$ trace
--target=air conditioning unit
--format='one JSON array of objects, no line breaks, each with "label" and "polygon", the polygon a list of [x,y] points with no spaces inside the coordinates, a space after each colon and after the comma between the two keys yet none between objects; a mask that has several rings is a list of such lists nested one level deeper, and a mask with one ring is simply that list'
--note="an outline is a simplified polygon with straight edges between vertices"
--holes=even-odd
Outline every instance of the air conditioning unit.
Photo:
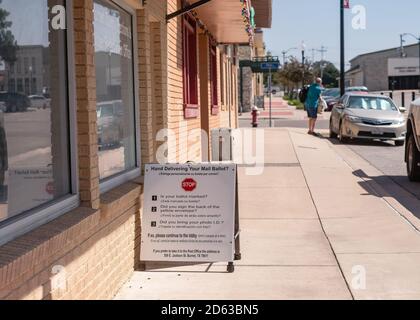
[{"label": "air conditioning unit", "polygon": [[234,130],[229,128],[219,128],[211,130],[211,144],[212,150],[211,154],[212,154],[211,160],[216,162],[234,161],[234,151],[236,146],[237,140],[234,134]]}]

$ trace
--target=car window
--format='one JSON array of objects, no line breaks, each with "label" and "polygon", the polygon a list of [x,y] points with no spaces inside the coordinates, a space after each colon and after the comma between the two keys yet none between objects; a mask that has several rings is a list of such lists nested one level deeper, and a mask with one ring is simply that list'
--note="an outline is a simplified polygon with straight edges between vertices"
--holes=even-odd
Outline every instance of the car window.
[{"label": "car window", "polygon": [[105,117],[113,116],[114,114],[113,109],[113,105],[103,105],[105,106],[100,106],[100,108],[98,110],[98,116],[102,118]]},{"label": "car window", "polygon": [[348,108],[353,109],[375,110],[382,111],[396,111],[398,110],[396,106],[394,105],[392,101],[386,98],[370,97],[361,97],[363,96],[358,97],[352,96],[354,97],[350,97],[348,104]]},{"label": "car window", "polygon": [[323,93],[322,95],[325,97],[339,97],[340,95],[340,90],[338,89],[326,89]]}]

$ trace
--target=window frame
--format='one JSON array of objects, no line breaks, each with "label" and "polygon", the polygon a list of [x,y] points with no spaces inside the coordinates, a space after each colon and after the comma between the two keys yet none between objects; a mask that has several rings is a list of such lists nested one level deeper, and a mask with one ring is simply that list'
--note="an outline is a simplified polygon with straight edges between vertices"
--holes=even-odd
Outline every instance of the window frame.
[{"label": "window frame", "polygon": [[[198,65],[199,54],[197,46],[198,44],[198,39],[197,24],[194,18],[188,14],[185,14],[182,18],[182,38],[183,78],[183,94],[184,116],[185,119],[198,118],[199,114],[199,97],[198,74],[199,70]],[[193,83],[189,80],[195,78]],[[191,40],[192,37],[194,41]]]},{"label": "window frame", "polygon": [[132,59],[133,67],[132,71],[134,91],[133,89],[134,121],[134,135],[135,141],[134,145],[135,161],[135,168],[124,171],[110,177],[100,180],[99,189],[101,194],[105,193],[125,183],[140,177],[142,176],[141,167],[141,145],[140,122],[140,110],[139,87],[139,80],[137,76],[139,71],[138,48],[136,44],[138,43],[137,31],[137,19],[135,11],[122,0],[97,0],[104,2],[110,2],[131,16],[132,40],[131,38],[132,46]]},{"label": "window frame", "polygon": [[226,83],[227,83],[226,79],[227,75],[226,68],[226,61],[225,54],[224,52],[220,52],[220,81],[221,99],[221,103],[222,107],[228,106],[227,105],[226,101],[227,93],[227,88]]},{"label": "window frame", "polygon": [[67,89],[68,115],[68,141],[69,174],[70,190],[69,194],[49,202],[39,207],[32,209],[0,222],[0,246],[5,244],[33,230],[38,228],[80,206],[78,172],[77,123],[76,83],[75,72],[75,56],[74,45],[73,0],[65,0],[66,16],[66,26],[65,35],[67,68],[66,69]]},{"label": "window frame", "polygon": [[218,115],[219,113],[218,94],[218,76],[217,53],[217,46],[210,43],[209,46],[209,55],[210,81],[211,111],[211,115]]}]

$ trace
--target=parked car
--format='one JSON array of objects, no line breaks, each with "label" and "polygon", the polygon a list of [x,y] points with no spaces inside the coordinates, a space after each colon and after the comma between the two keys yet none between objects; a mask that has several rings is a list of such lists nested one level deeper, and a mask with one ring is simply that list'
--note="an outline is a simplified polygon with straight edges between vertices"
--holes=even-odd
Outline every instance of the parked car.
[{"label": "parked car", "polygon": [[355,87],[350,87],[346,88],[346,92],[363,92],[368,93],[369,91],[367,87],[363,86],[357,86]]},{"label": "parked car", "polygon": [[30,101],[31,105],[32,108],[41,109],[46,109],[50,107],[50,100],[41,95],[32,95],[28,97]]},{"label": "parked car", "polygon": [[[341,95],[340,89],[338,88],[334,88],[332,89],[328,89],[324,92],[323,96],[325,101],[326,101],[328,107],[325,111],[329,112],[333,111],[332,110],[336,103],[337,104],[340,99]],[[348,92],[352,92],[356,93],[357,92],[364,93],[368,93],[369,91],[367,87],[360,86],[362,87],[350,87],[346,88],[346,93]]]},{"label": "parked car", "polygon": [[325,101],[327,105],[327,109],[324,111],[326,111],[330,112],[338,101],[340,97],[340,89],[338,88],[334,88],[330,89],[327,89],[323,91],[322,96]]},{"label": "parked car", "polygon": [[98,142],[101,149],[112,147],[117,147],[120,145],[123,138],[123,122],[122,124],[123,116],[123,109],[122,102],[118,100],[119,101],[110,101],[99,103],[97,105],[98,131]]},{"label": "parked car", "polygon": [[350,92],[345,94],[333,108],[330,120],[330,138],[339,138],[342,143],[346,143],[350,139],[365,139],[387,141],[394,141],[396,146],[400,146],[404,145],[407,130],[405,118],[395,104],[390,98],[379,95],[374,95],[366,93],[354,93]]},{"label": "parked car", "polygon": [[18,93],[4,92],[0,92],[0,101],[6,104],[6,112],[23,112],[27,111],[31,104],[29,99],[26,95]]},{"label": "parked car", "polygon": [[420,182],[420,99],[416,99],[418,100],[413,101],[410,108],[408,117],[407,126],[406,146],[405,153],[405,159],[407,166],[407,171],[409,179],[414,182]]}]

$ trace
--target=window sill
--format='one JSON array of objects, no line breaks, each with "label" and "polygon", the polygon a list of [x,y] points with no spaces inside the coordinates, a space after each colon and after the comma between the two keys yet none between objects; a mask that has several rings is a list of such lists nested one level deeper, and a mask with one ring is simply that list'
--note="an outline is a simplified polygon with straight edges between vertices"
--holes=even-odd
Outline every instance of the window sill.
[{"label": "window sill", "polygon": [[141,171],[140,167],[135,169],[131,170],[112,177],[106,179],[100,182],[100,193],[102,194],[108,192],[113,189],[116,188],[125,183],[139,178],[140,176],[141,178]]},{"label": "window sill", "polygon": [[184,104],[184,118],[187,119],[191,119],[198,118],[199,116],[199,105],[193,104]]},{"label": "window sill", "polygon": [[69,196],[59,199],[54,202],[46,204],[44,208],[29,211],[20,215],[0,223],[0,246],[5,244],[38,228],[77,208],[80,203],[78,195],[69,195]]}]

